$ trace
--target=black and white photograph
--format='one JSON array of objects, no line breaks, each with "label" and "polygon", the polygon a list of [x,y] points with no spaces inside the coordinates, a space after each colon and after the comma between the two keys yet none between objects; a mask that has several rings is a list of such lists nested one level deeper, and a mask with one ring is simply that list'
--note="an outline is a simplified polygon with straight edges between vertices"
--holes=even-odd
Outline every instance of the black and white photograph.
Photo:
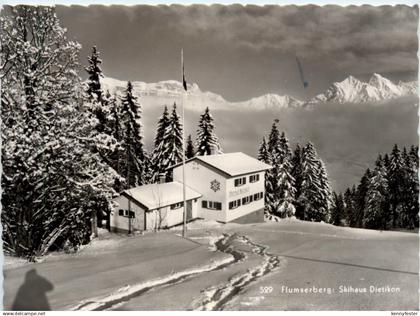
[{"label": "black and white photograph", "polygon": [[3,310],[8,311],[362,311],[419,311],[419,164],[418,5],[326,5],[177,4],[135,5],[3,5],[0,14],[1,146],[1,226],[3,261]]}]

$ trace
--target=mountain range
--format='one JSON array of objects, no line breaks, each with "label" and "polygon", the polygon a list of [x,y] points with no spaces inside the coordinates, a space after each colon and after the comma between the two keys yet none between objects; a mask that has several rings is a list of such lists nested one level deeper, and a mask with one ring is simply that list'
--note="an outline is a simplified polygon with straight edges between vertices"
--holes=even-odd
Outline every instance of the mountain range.
[{"label": "mountain range", "polygon": [[[201,111],[208,106],[215,110],[254,110],[285,109],[307,107],[312,107],[318,104],[327,103],[344,104],[351,103],[355,104],[368,103],[382,103],[389,100],[412,95],[417,95],[418,87],[418,81],[393,83],[392,81],[376,73],[371,76],[368,82],[364,82],[352,76],[347,77],[344,81],[333,83],[326,91],[312,98],[306,102],[288,95],[266,94],[246,101],[238,102],[230,102],[226,100],[221,96],[215,93],[207,91],[202,91],[196,83],[187,85],[187,97],[183,99],[184,104],[187,109]],[[133,86],[134,94],[142,98],[144,104],[170,104],[176,101],[178,103],[182,95],[182,83],[174,80],[168,80],[155,83],[148,83],[136,81],[132,82]],[[100,79],[104,91],[108,90],[111,94],[116,93],[122,94],[126,87],[127,82],[108,77]]]}]

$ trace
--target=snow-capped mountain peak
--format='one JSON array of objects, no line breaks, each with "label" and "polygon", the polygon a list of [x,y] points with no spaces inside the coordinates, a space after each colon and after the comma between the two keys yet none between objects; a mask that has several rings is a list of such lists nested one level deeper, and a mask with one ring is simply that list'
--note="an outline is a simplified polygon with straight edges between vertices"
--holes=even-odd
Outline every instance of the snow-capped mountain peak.
[{"label": "snow-capped mountain peak", "polygon": [[248,101],[232,103],[233,106],[244,107],[242,108],[258,109],[262,110],[263,109],[276,109],[295,108],[303,106],[303,102],[290,96],[286,95],[279,95],[270,93],[248,100]]},{"label": "snow-capped mountain peak", "polygon": [[[227,101],[221,96],[215,93],[208,91],[202,91],[196,83],[188,84],[187,87],[188,91],[187,96],[184,100],[185,107],[193,110],[202,111],[208,106],[212,109],[231,110],[235,109],[252,110],[284,109],[297,108],[304,106],[309,106],[321,103],[356,103],[379,102],[404,96],[417,94],[418,88],[418,82],[400,82],[397,84],[375,72],[371,77],[368,82],[364,82],[353,76],[349,76],[342,81],[333,83],[325,92],[316,96],[306,103],[288,95],[281,95],[270,93],[244,101],[238,102],[231,102]],[[169,105],[175,102],[180,102],[183,91],[182,83],[175,80],[167,80],[154,83],[148,83],[137,81],[132,82],[134,94],[141,97],[145,106],[152,105]],[[126,88],[127,82],[112,78],[106,77],[101,79],[102,88],[104,91],[109,90],[110,94],[117,93],[121,95]]]},{"label": "snow-capped mountain peak", "polygon": [[364,82],[352,76],[350,76],[340,82],[333,83],[325,92],[316,96],[309,101],[308,104],[312,104],[328,102],[344,104],[342,103],[355,103],[378,102],[396,98],[407,95],[412,95],[416,94],[417,82],[400,82],[399,84],[395,84],[390,80],[374,72],[368,82]]}]

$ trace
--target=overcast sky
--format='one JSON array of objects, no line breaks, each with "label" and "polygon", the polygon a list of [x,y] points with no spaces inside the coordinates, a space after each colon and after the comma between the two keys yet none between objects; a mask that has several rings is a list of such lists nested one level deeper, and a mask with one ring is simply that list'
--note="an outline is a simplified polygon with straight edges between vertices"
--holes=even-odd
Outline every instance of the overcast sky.
[{"label": "overcast sky", "polygon": [[[80,60],[84,63],[92,45],[97,45],[104,61],[103,68],[106,75],[123,80],[136,80],[150,82],[172,79],[180,80],[180,48],[184,48],[187,77],[188,81],[198,83],[202,90],[208,90],[220,94],[230,101],[239,101],[267,93],[290,94],[302,99],[323,91],[331,82],[341,80],[350,74],[364,80],[374,72],[382,74],[394,80],[414,80],[417,75],[417,37],[418,7],[398,6],[371,7],[305,6],[231,6],[211,5],[183,6],[173,5],[169,6],[92,6],[88,7],[74,6],[70,7],[58,6],[57,11],[63,25],[68,28],[70,38],[76,38],[83,46]],[[301,60],[306,78],[309,82],[309,88],[305,91],[302,87],[296,62],[296,55]]]}]

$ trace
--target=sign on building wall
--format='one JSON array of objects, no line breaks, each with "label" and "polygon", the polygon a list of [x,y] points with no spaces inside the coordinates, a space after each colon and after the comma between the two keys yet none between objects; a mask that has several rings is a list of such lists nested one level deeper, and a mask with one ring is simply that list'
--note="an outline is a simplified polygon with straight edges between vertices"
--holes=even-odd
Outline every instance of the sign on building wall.
[{"label": "sign on building wall", "polygon": [[246,188],[240,188],[235,190],[229,191],[229,197],[233,197],[247,193],[251,192],[249,187],[244,187]]}]

